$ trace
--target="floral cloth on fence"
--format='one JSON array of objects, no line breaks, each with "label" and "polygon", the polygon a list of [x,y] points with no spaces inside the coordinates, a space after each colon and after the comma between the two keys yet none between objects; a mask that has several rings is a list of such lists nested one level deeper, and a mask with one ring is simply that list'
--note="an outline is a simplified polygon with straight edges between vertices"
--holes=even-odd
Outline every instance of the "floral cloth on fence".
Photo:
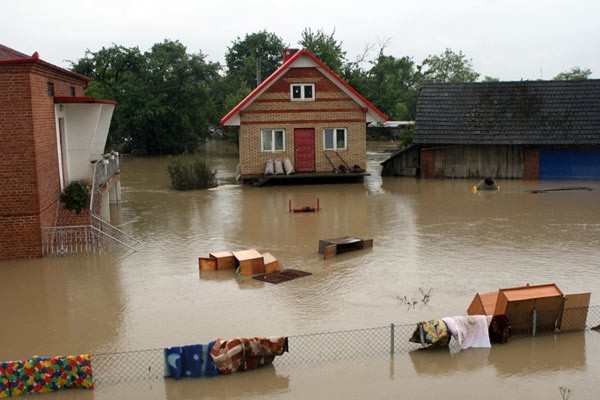
[{"label": "floral cloth on fence", "polygon": [[426,345],[448,345],[451,336],[444,321],[436,319],[417,323],[415,331],[409,341]]},{"label": "floral cloth on fence", "polygon": [[34,356],[25,360],[11,361],[0,363],[0,398],[38,393],[45,393],[63,389],[78,388],[93,389],[93,378],[90,357],[87,353],[83,355],[73,356],[41,357]]},{"label": "floral cloth on fence", "polygon": [[211,350],[211,354],[215,364],[221,373],[225,374],[252,369],[272,363],[275,357],[288,351],[288,342],[287,337],[268,337],[260,338],[256,337],[254,338],[237,338],[229,340],[217,339]]}]

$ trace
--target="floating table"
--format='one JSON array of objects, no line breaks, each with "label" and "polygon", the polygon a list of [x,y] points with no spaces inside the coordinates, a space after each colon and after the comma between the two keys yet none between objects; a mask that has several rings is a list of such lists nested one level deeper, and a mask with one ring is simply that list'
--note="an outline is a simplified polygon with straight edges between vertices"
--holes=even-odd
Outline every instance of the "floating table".
[{"label": "floating table", "polygon": [[324,259],[332,257],[339,253],[356,250],[359,250],[372,247],[373,243],[372,239],[363,240],[363,239],[350,236],[336,238],[319,240],[319,253],[324,255]]}]

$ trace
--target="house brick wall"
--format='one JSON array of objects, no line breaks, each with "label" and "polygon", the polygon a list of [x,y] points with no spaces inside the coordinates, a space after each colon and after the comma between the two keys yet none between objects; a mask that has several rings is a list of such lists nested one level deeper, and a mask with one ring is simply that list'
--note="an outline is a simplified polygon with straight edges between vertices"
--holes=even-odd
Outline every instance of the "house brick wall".
[{"label": "house brick wall", "polygon": [[[60,187],[54,105],[54,96],[64,96],[71,96],[71,87],[75,88],[75,96],[83,96],[85,82],[69,76],[64,76],[57,71],[34,62],[0,64],[0,145],[2,149],[0,160],[0,179],[3,183],[0,187],[0,231],[0,258],[5,259],[10,258],[41,257],[41,227],[55,225],[60,206]],[[54,95],[48,95],[47,82],[52,82],[54,86]]]},{"label": "house brick wall", "polygon": [[[239,147],[240,151],[240,165],[242,175],[258,175],[264,173],[266,160],[289,158],[295,166],[294,149],[294,129],[299,128],[315,129],[315,172],[331,172],[332,168],[324,155],[323,140],[323,129],[328,128],[347,128],[347,150],[337,150],[340,155],[350,167],[357,165],[364,169],[366,168],[366,124],[365,111],[332,82],[315,68],[292,68],[252,102],[249,107],[240,113]],[[285,129],[285,152],[261,152],[261,129]],[[290,87],[291,83],[315,83],[315,101],[290,101]],[[336,167],[343,163],[332,151],[328,151],[329,157]]]}]

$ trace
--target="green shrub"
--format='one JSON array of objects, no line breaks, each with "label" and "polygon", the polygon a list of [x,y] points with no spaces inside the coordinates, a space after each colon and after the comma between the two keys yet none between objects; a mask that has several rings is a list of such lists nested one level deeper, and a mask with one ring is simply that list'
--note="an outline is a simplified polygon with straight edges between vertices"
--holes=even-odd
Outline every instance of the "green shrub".
[{"label": "green shrub", "polygon": [[209,188],[217,186],[216,173],[210,169],[204,160],[198,156],[185,153],[171,159],[167,167],[171,180],[172,187],[177,190],[189,190]]},{"label": "green shrub", "polygon": [[78,214],[84,209],[88,208],[90,199],[88,187],[86,183],[81,181],[73,181],[66,187],[60,197],[60,201],[64,203],[66,210],[74,210]]}]

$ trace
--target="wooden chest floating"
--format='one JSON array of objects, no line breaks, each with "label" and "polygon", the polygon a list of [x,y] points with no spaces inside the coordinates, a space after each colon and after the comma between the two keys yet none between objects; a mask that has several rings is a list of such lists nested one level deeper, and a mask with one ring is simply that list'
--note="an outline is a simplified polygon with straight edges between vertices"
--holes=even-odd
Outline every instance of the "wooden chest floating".
[{"label": "wooden chest floating", "polygon": [[241,275],[252,275],[265,273],[264,256],[254,249],[249,249],[251,250],[236,251],[232,253],[236,261],[236,264],[239,266]]},{"label": "wooden chest floating", "polygon": [[350,236],[336,238],[319,240],[319,253],[323,255],[325,260],[339,253],[356,250],[359,250],[367,248],[372,248],[373,244],[372,239],[363,239]]},{"label": "wooden chest floating", "polygon": [[236,267],[234,258],[232,252],[214,252],[210,253],[208,258],[199,257],[199,269],[205,271],[214,271],[221,270],[232,269]]},{"label": "wooden chest floating", "polygon": [[269,252],[262,254],[253,248],[247,250],[243,250],[231,252],[226,251],[209,253],[209,257],[199,257],[199,271],[217,271],[234,269],[239,268],[240,275],[252,275],[276,272],[281,269],[279,261]]},{"label": "wooden chest floating", "polygon": [[467,309],[468,315],[495,315],[504,314],[508,315],[511,322],[511,331],[515,334],[534,334],[538,332],[554,332],[555,330],[568,331],[585,329],[588,308],[591,294],[585,293],[566,295],[554,284],[546,284],[542,285],[527,285],[513,288],[501,289],[495,292],[481,294],[477,293]]}]

